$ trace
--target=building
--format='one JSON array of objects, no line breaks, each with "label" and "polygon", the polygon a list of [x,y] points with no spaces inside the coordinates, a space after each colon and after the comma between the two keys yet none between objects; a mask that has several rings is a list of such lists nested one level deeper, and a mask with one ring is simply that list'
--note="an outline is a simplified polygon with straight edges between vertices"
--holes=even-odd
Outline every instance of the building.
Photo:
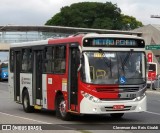
[{"label": "building", "polygon": [[141,32],[142,34],[142,36],[145,40],[146,45],[153,45],[151,46],[157,45],[157,48],[153,50],[147,50],[146,48],[146,52],[147,54],[152,53],[153,57],[153,62],[157,63],[158,73],[159,75],[160,73],[160,48],[159,50],[160,46],[159,47],[160,43],[160,25],[154,25],[151,24],[144,26],[134,30],[134,32]]}]

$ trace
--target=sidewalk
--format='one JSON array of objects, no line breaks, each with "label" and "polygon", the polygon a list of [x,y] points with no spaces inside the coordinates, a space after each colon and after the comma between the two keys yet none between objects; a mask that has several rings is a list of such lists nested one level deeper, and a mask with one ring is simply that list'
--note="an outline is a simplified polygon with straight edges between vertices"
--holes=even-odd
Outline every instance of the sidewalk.
[{"label": "sidewalk", "polygon": [[158,88],[155,90],[153,90],[149,88],[148,87],[146,92],[153,93],[160,94],[160,88]]}]

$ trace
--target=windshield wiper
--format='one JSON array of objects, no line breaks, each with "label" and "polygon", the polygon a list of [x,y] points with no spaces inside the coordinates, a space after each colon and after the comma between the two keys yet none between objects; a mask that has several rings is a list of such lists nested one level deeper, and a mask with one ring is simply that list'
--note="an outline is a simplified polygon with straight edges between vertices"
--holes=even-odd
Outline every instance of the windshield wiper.
[{"label": "windshield wiper", "polygon": [[109,63],[105,56],[104,51],[101,50],[103,49],[99,49],[99,52],[102,53],[103,57],[104,57],[104,61],[108,68],[109,68],[111,77],[112,77],[112,73],[111,62],[111,58],[109,58]]},{"label": "windshield wiper", "polygon": [[133,51],[133,49],[131,49],[130,53],[129,51],[125,58],[122,64],[123,66],[124,67],[128,60],[130,58]]},{"label": "windshield wiper", "polygon": [[125,76],[125,73],[124,68],[127,62],[131,56],[131,55],[133,51],[133,49],[130,50],[132,51],[129,51],[127,55],[125,57],[122,63],[122,57],[120,55],[120,59],[122,64],[122,70]]}]

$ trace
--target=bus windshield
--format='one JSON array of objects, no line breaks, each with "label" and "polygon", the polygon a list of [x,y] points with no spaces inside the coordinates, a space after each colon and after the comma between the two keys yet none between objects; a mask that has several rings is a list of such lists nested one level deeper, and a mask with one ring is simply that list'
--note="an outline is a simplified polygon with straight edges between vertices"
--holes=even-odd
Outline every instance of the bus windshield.
[{"label": "bus windshield", "polygon": [[96,84],[141,84],[145,82],[146,81],[145,72],[145,54],[142,52],[123,51],[121,52],[83,52],[82,69],[82,80],[87,83]]}]

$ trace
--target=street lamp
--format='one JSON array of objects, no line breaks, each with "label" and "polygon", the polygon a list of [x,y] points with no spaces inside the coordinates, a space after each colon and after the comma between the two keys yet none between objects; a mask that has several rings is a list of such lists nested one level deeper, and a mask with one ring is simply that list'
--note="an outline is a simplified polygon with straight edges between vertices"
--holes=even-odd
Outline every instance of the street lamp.
[{"label": "street lamp", "polygon": [[0,28],[0,31],[6,27],[12,24],[8,24],[3,26]]},{"label": "street lamp", "polygon": [[6,24],[4,27],[3,25],[0,29],[1,30],[7,26]]},{"label": "street lamp", "polygon": [[160,15],[151,15],[151,18],[160,18]]}]

